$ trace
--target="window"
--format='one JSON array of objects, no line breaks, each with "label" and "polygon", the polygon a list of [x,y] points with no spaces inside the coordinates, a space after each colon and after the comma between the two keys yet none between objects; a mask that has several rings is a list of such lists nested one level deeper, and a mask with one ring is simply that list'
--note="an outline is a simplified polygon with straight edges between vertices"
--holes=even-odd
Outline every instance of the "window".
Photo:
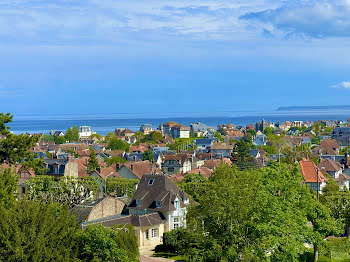
[{"label": "window", "polygon": [[161,207],[161,201],[156,201],[156,207],[159,208]]},{"label": "window", "polygon": [[148,241],[149,238],[149,230],[146,230],[145,232],[145,236]]},{"label": "window", "polygon": [[184,198],[184,202],[185,204],[189,203],[189,198]]},{"label": "window", "polygon": [[175,229],[179,228],[179,218],[173,218],[173,229]]},{"label": "window", "polygon": [[175,202],[174,200],[174,205],[176,209],[179,209],[180,207],[180,203],[177,199]]},{"label": "window", "polygon": [[139,199],[136,200],[136,205],[139,206],[141,206],[141,200]]},{"label": "window", "polygon": [[150,179],[148,182],[148,185],[153,185],[154,181],[154,179]]},{"label": "window", "polygon": [[158,236],[158,229],[154,228],[155,229],[151,229],[151,234],[152,238],[157,238]]},{"label": "window", "polygon": [[24,187],[22,187],[22,194],[25,194],[26,190],[26,188]]}]

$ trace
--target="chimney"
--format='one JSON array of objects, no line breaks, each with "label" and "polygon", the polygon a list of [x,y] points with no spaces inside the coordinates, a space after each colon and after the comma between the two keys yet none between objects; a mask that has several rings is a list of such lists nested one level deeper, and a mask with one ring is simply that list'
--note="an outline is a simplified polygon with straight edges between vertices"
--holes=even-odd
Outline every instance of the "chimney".
[{"label": "chimney", "polygon": [[134,186],[134,192],[136,192],[138,188],[138,183],[135,183]]},{"label": "chimney", "polygon": [[348,168],[348,154],[346,151],[344,155],[345,159],[345,162],[344,167],[347,168]]},{"label": "chimney", "polygon": [[134,165],[132,163],[130,168],[132,172],[134,168]]}]

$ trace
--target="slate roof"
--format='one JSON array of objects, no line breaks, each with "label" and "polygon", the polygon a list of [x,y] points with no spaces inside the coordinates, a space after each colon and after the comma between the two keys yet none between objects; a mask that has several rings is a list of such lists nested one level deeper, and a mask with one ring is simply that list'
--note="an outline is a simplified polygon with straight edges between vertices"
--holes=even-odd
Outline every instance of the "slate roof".
[{"label": "slate roof", "polygon": [[151,226],[162,224],[166,222],[166,220],[164,216],[160,213],[156,212],[152,213],[143,215],[132,215],[122,216],[107,218],[103,220],[99,221],[94,221],[86,223],[83,224],[84,228],[90,224],[101,224],[106,227],[111,227],[117,225],[132,225],[136,227],[140,227]]},{"label": "slate roof", "polygon": [[[166,176],[162,175],[144,175],[141,180],[130,204],[128,207],[130,209],[136,209],[153,211],[166,212],[177,210],[174,205],[174,201],[177,195],[181,199],[180,204],[182,206],[186,206],[183,201],[184,199],[189,197],[188,194],[183,191]],[[156,201],[160,201],[161,205],[160,207],[156,207]],[[136,204],[136,200],[140,200],[142,204],[138,205]],[[149,181],[153,181],[152,183]]]},{"label": "slate roof", "polygon": [[320,168],[325,167],[324,172],[328,172],[329,171],[334,172],[338,171],[342,169],[342,167],[339,163],[332,160],[332,159],[326,158],[328,159],[322,159],[318,166],[321,170],[322,173],[322,169]]},{"label": "slate roof", "polygon": [[343,174],[340,174],[338,178],[337,178],[333,180],[337,182],[340,181],[346,181],[350,180],[350,176],[347,175],[342,173]]},{"label": "slate roof", "polygon": [[70,214],[72,214],[76,216],[76,222],[79,223],[80,223],[86,220],[91,212],[95,206],[104,200],[104,198],[100,198],[95,200],[89,201],[85,203],[77,205],[70,209]]},{"label": "slate roof", "polygon": [[339,146],[336,142],[335,139],[326,139],[322,141],[321,142],[319,147],[322,148],[330,148],[335,149],[339,148]]}]

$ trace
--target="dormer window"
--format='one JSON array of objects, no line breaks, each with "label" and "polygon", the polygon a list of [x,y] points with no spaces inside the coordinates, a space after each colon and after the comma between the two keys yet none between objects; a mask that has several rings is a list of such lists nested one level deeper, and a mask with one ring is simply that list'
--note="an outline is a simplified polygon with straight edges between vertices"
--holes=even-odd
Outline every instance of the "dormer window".
[{"label": "dormer window", "polygon": [[137,206],[141,206],[141,200],[140,199],[136,199],[136,204]]},{"label": "dormer window", "polygon": [[161,201],[155,201],[156,203],[156,208],[160,208],[161,206]]},{"label": "dormer window", "polygon": [[150,179],[148,182],[148,185],[153,185],[154,181],[154,179]]},{"label": "dormer window", "polygon": [[175,202],[174,200],[174,205],[176,209],[179,209],[180,207],[180,203],[177,199]]},{"label": "dormer window", "polygon": [[187,204],[189,203],[189,198],[184,198],[184,203]]}]

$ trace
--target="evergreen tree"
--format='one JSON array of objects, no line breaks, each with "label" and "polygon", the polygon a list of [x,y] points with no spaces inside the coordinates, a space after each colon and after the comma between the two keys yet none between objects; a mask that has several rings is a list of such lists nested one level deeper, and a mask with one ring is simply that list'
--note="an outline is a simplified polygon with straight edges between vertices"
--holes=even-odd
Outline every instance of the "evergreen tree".
[{"label": "evergreen tree", "polygon": [[150,161],[150,162],[154,160],[153,152],[150,150],[145,151],[142,155],[142,159],[143,161],[147,160]]},{"label": "evergreen tree", "polygon": [[90,174],[96,170],[99,166],[98,160],[95,153],[94,152],[94,151],[91,147],[90,149],[91,153],[90,154],[89,160],[88,161],[87,172]]},{"label": "evergreen tree", "polygon": [[16,199],[16,195],[15,193],[17,188],[18,180],[18,176],[11,171],[14,171],[9,168],[1,170],[1,167],[0,170],[0,206],[2,206],[6,208],[10,207],[15,203]]}]

